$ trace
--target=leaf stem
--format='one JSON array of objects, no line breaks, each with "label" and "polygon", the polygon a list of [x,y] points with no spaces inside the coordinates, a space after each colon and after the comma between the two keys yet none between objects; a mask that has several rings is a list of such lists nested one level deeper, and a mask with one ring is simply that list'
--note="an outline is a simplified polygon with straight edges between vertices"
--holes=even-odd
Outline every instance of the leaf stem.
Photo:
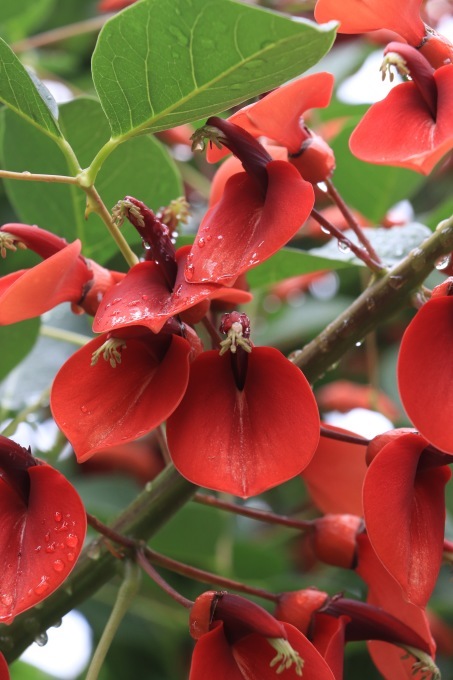
[{"label": "leaf stem", "polygon": [[136,563],[130,560],[125,561],[124,575],[124,579],[119,589],[118,594],[109,618],[90,664],[85,680],[96,680],[99,676],[102,666],[117,630],[139,588],[141,572]]},{"label": "leaf stem", "polygon": [[59,175],[41,174],[32,173],[27,171],[20,172],[16,172],[4,170],[0,170],[0,178],[7,179],[27,181],[34,181],[52,183],[60,183],[77,185],[78,181],[76,177]]},{"label": "leaf stem", "polygon": [[20,423],[26,420],[28,416],[39,408],[41,408],[48,400],[50,393],[50,387],[49,387],[42,391],[38,398],[31,404],[20,411],[5,427],[1,432],[2,436],[9,437],[13,435]]},{"label": "leaf stem", "polygon": [[100,30],[107,20],[114,16],[114,13],[109,13],[102,16],[97,16],[92,18],[54,29],[23,39],[12,44],[11,47],[15,53],[19,53],[34,49],[58,42],[73,37]]},{"label": "leaf stem", "polygon": [[41,325],[40,330],[40,335],[46,337],[61,341],[67,342],[79,346],[83,346],[92,340],[92,338],[79,333],[47,325]]}]

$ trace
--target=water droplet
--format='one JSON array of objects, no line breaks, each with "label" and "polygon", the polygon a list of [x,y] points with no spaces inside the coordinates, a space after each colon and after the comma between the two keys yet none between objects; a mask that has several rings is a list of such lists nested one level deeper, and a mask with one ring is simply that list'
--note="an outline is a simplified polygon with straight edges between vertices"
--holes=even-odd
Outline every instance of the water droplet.
[{"label": "water droplet", "polygon": [[68,561],[71,562],[73,562],[75,558],[75,554],[72,552],[68,552],[66,556]]},{"label": "water droplet", "polygon": [[419,248],[414,248],[411,254],[412,256],[412,268],[416,271],[420,271],[425,266],[426,260],[423,250]]},{"label": "water droplet", "polygon": [[55,552],[56,546],[55,542],[52,542],[46,546],[45,551],[46,553],[50,554],[54,552]]},{"label": "water droplet", "polygon": [[43,546],[39,545],[35,547],[35,552],[40,552],[42,548],[42,547]]},{"label": "water droplet", "polygon": [[148,301],[148,295],[144,295],[146,294],[142,295],[142,300],[146,301],[147,299]]},{"label": "water droplet", "polygon": [[66,539],[66,544],[68,547],[75,548],[78,544],[79,540],[77,536],[74,534],[69,534]]},{"label": "water droplet", "polygon": [[54,623],[52,627],[55,628],[60,628],[62,624],[62,619],[57,620],[55,623]]},{"label": "water droplet", "polygon": [[185,269],[185,278],[189,281],[193,279],[194,273],[194,265],[192,264],[188,264]]},{"label": "water droplet", "polygon": [[57,522],[61,522],[63,517],[61,512],[57,511],[54,514],[54,520]]},{"label": "water droplet", "polygon": [[331,233],[328,228],[322,225],[320,225],[320,228],[323,233],[329,235],[331,235]]},{"label": "water droplet", "polygon": [[355,343],[356,348],[357,347],[361,347],[363,343],[363,340],[361,340]]},{"label": "water droplet", "polygon": [[35,594],[39,596],[44,594],[49,588],[48,577],[46,576],[41,576],[40,582],[38,584],[35,588],[34,590]]},{"label": "water droplet", "polygon": [[199,248],[203,248],[205,245],[205,240],[202,236],[200,239],[199,237],[197,244]]},{"label": "water droplet", "polygon": [[350,252],[350,248],[347,242],[343,241],[339,241],[338,244],[338,249],[340,252],[345,254],[346,253]]},{"label": "water droplet", "polygon": [[[86,405],[82,405],[81,407],[80,405],[80,409],[83,414],[87,414],[88,412],[88,407]],[[59,521],[58,519],[57,521]]]},{"label": "water droplet", "polygon": [[439,271],[443,271],[448,268],[451,262],[451,256],[450,254],[442,257],[437,260],[435,264],[435,268]]},{"label": "water droplet", "polygon": [[173,296],[175,297],[179,297],[181,296],[182,286],[183,288],[182,284],[180,284],[177,289],[173,292]]},{"label": "water droplet", "polygon": [[218,235],[217,238],[218,240],[222,240],[223,239],[223,235]]},{"label": "water droplet", "polygon": [[63,521],[59,527],[54,527],[54,531],[59,532],[61,532],[67,530],[69,525],[67,521]]},{"label": "water droplet", "polygon": [[87,550],[87,556],[88,558],[93,560],[97,560],[100,558],[101,554],[101,548],[99,544],[97,543],[93,543],[95,544],[90,545]]},{"label": "water droplet", "polygon": [[366,305],[368,310],[370,310],[370,311],[374,309],[376,305],[375,301],[372,297],[368,297],[366,300]]},{"label": "water droplet", "polygon": [[212,240],[212,237],[209,233],[206,237],[206,241],[208,242]]},{"label": "water droplet", "polygon": [[176,39],[179,44],[183,46],[187,46],[189,43],[189,39],[187,35],[183,33],[181,29],[178,27],[174,25],[170,25],[168,28],[170,34]]},{"label": "water droplet", "polygon": [[118,298],[113,299],[112,304],[119,304],[117,303],[121,302],[122,298],[120,297],[116,297]]},{"label": "water droplet", "polygon": [[243,65],[245,69],[250,70],[257,68],[260,68],[264,63],[265,65],[265,61],[261,59],[254,59],[248,62],[247,62]]},{"label": "water droplet", "polygon": [[13,599],[12,595],[8,593],[3,593],[0,597],[1,604],[5,606],[5,607],[9,607],[13,604]]},{"label": "water droplet", "polygon": [[322,353],[327,353],[329,350],[330,345],[328,337],[321,334],[319,337],[319,345]]},{"label": "water droplet", "polygon": [[393,289],[398,290],[403,285],[404,281],[403,277],[398,275],[392,275],[390,276],[389,277],[389,284]]},{"label": "water droplet", "polygon": [[53,565],[53,569],[57,572],[61,572],[64,570],[65,566],[64,562],[60,559],[58,559],[54,561]]},{"label": "water droplet", "polygon": [[38,646],[42,647],[46,645],[48,641],[48,636],[46,632],[41,632],[43,633],[39,633],[35,638],[34,641]]}]

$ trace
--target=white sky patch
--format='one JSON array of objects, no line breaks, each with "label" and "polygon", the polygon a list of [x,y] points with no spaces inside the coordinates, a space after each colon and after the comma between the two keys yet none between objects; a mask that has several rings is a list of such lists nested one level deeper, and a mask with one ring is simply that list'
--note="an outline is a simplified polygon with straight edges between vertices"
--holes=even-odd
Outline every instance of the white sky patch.
[{"label": "white sky patch", "polygon": [[42,81],[47,88],[51,93],[57,103],[60,104],[70,101],[74,99],[74,95],[69,87],[62,83],[58,81],[50,80],[46,79]]},{"label": "white sky patch", "polygon": [[47,631],[48,641],[43,647],[33,643],[23,654],[20,659],[25,662],[36,667],[60,680],[74,680],[84,671],[88,664],[92,653],[92,631],[85,617],[77,611],[71,611],[63,618],[61,626],[57,628],[53,627]]},{"label": "white sky patch", "polygon": [[380,434],[394,429],[392,422],[383,415],[375,411],[361,408],[355,408],[348,412],[344,413],[337,411],[332,411],[324,415],[323,420],[328,424],[346,429],[370,439]]},{"label": "white sky patch", "polygon": [[388,74],[383,82],[382,79],[380,69],[384,56],[382,50],[374,52],[367,57],[359,70],[353,75],[347,78],[342,82],[337,91],[337,96],[339,100],[350,104],[370,104],[384,99],[393,87],[402,82],[402,78],[392,69],[394,76],[393,82],[391,82]]}]

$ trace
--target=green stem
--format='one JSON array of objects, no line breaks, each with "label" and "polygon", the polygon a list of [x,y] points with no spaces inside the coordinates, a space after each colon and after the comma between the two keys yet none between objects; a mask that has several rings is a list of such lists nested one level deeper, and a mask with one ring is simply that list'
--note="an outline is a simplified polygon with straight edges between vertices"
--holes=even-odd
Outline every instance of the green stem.
[{"label": "green stem", "polygon": [[41,393],[36,401],[19,412],[15,417],[1,432],[2,435],[6,437],[10,437],[13,435],[20,423],[24,422],[30,414],[34,413],[37,409],[42,407],[48,400],[50,393],[50,386]]},{"label": "green stem", "polygon": [[128,610],[132,601],[136,595],[139,587],[141,573],[137,564],[131,560],[127,560],[125,564],[124,579],[119,589],[117,597],[109,618],[90,664],[85,680],[96,680],[99,676],[102,666],[120,624]]},{"label": "green stem", "polygon": [[17,172],[4,170],[0,170],[0,178],[27,181],[34,181],[50,183],[54,183],[73,184],[78,185],[77,177],[60,175],[39,174],[28,172],[29,171]]},{"label": "green stem", "polygon": [[40,335],[46,337],[80,346],[83,346],[92,340],[92,338],[82,334],[47,325],[41,325],[40,330]]},{"label": "green stem", "polygon": [[88,168],[83,171],[83,180],[87,186],[93,185],[103,164],[108,157],[125,139],[122,138],[118,139],[111,138],[99,151]]},{"label": "green stem", "polygon": [[109,13],[65,26],[60,27],[26,38],[11,45],[14,52],[19,53],[58,42],[75,36],[82,35],[92,32],[96,32],[101,29],[105,22],[115,14]]}]

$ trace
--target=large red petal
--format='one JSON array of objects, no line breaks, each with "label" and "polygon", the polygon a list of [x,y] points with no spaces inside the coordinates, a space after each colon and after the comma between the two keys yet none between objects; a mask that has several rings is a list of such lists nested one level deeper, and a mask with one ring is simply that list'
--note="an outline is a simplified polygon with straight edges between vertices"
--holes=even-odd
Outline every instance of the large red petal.
[{"label": "large red petal", "polygon": [[449,467],[419,467],[420,457],[427,443],[420,435],[411,433],[402,435],[383,447],[373,460],[369,468],[364,482],[363,499],[365,519],[368,535],[374,550],[386,568],[399,583],[407,600],[421,607],[425,606],[436,583],[442,560],[445,517],[444,487],[451,475]]},{"label": "large red petal", "polygon": [[249,356],[246,384],[242,391],[238,390],[234,381],[229,354],[220,357],[217,351],[205,352],[192,364],[189,384],[183,401],[167,422],[167,433],[170,452],[174,463],[183,476],[199,485],[244,497],[256,495],[297,475],[308,463],[316,447],[319,436],[319,416],[311,388],[302,373],[275,349],[260,347],[253,349]]},{"label": "large red petal", "polygon": [[10,680],[10,676],[8,666],[6,661],[3,655],[1,653],[0,655],[0,680]]},{"label": "large red petal", "polygon": [[[222,198],[208,211],[199,228],[197,239],[188,258],[190,269],[186,269],[186,276],[191,283],[210,282],[231,285],[239,275],[268,258],[288,242],[308,217],[313,206],[314,196],[312,185],[302,179],[299,173],[291,164],[281,161],[271,161],[267,166],[269,181],[265,199],[253,179],[245,173],[238,173],[231,177],[226,184]],[[198,247],[202,238],[203,248]]]},{"label": "large red petal", "polygon": [[437,447],[448,452],[453,452],[453,430],[451,426],[451,418],[453,410],[453,364],[451,352],[453,333],[453,296],[442,296],[429,301],[419,310],[407,328],[403,337],[399,352],[397,373],[400,394],[405,410],[415,426],[425,438]]},{"label": "large red petal", "polygon": [[152,262],[142,262],[132,268],[123,280],[107,291],[100,304],[93,323],[93,331],[98,332],[107,332],[124,327],[141,325],[158,334],[169,318],[193,307],[204,300],[220,298],[238,304],[250,301],[252,294],[241,290],[231,289],[211,283],[196,284],[188,283],[183,277],[190,246],[186,246],[177,251],[178,270],[173,292],[169,291],[156,263]]},{"label": "large red petal", "polygon": [[[370,108],[353,133],[350,139],[350,148],[353,154],[362,160],[377,164],[383,164],[406,167],[428,175],[437,163],[453,146],[453,121],[450,114],[453,106],[453,65],[449,64],[433,72],[438,91],[437,112],[437,120],[433,119],[414,82],[403,83],[394,88],[384,100],[376,103]],[[401,135],[402,128],[407,132]]]},{"label": "large red petal", "polygon": [[342,680],[343,675],[345,637],[345,627],[350,619],[346,616],[340,616],[337,618],[319,612],[314,614],[314,629],[311,638],[313,644],[328,664],[333,673],[335,680]]},{"label": "large red petal", "polygon": [[20,321],[39,316],[59,304],[67,301],[76,303],[82,298],[84,284],[90,279],[92,275],[79,257],[81,246],[80,241],[77,240],[33,267],[24,271],[21,276],[17,276],[17,272],[0,279],[0,325],[12,324]]},{"label": "large red petal", "polygon": [[[318,446],[312,459],[303,472],[302,477],[315,504],[323,513],[363,515],[362,500],[362,487],[367,469],[365,460],[366,448],[366,439],[363,444],[353,444],[335,440],[321,436]],[[351,433],[343,429],[324,424],[324,427],[335,432]]]},{"label": "large red petal", "polygon": [[[287,680],[300,680],[301,676],[296,673],[296,668],[294,664],[284,670],[282,676],[277,675],[277,666],[270,665],[277,653],[266,638],[257,634],[252,634],[241,639],[233,645],[233,653],[237,663],[241,670],[244,680],[274,680],[279,677],[283,677]],[[292,647],[304,662],[302,677],[306,680],[335,680],[333,673],[321,655],[302,633],[286,622],[284,626],[287,634],[287,638]]]},{"label": "large red petal", "polygon": [[191,666],[189,680],[207,680],[214,677],[217,680],[244,680],[244,677],[237,665],[232,654],[231,648],[226,639],[223,629],[223,622],[215,622],[213,629],[198,639],[193,653]]},{"label": "large red petal", "polygon": [[402,0],[396,4],[393,0],[341,0],[318,0],[315,9],[315,18],[320,23],[332,20],[337,20],[341,22],[339,33],[361,33],[381,29],[387,29],[397,32],[410,43],[417,47],[425,35],[425,29],[419,15],[420,8],[423,0]]},{"label": "large red petal", "polygon": [[163,357],[156,356],[154,344],[162,341],[151,334],[146,340],[128,338],[121,356],[121,364],[113,367],[101,357],[95,366],[90,365],[92,353],[106,341],[105,335],[93,340],[73,355],[58,372],[53,385],[51,397],[51,407],[54,418],[73,446],[79,462],[83,462],[100,449],[134,440],[148,432],[164,421],[177,406],[183,395],[188,381],[190,344],[182,338],[173,335],[168,348]]},{"label": "large red petal", "polygon": [[9,624],[19,614],[40,602],[60,586],[74,567],[84,541],[86,530],[86,513],[77,492],[61,473],[43,463],[29,468],[30,488],[28,506],[17,496],[13,489],[0,479],[0,621]]}]

